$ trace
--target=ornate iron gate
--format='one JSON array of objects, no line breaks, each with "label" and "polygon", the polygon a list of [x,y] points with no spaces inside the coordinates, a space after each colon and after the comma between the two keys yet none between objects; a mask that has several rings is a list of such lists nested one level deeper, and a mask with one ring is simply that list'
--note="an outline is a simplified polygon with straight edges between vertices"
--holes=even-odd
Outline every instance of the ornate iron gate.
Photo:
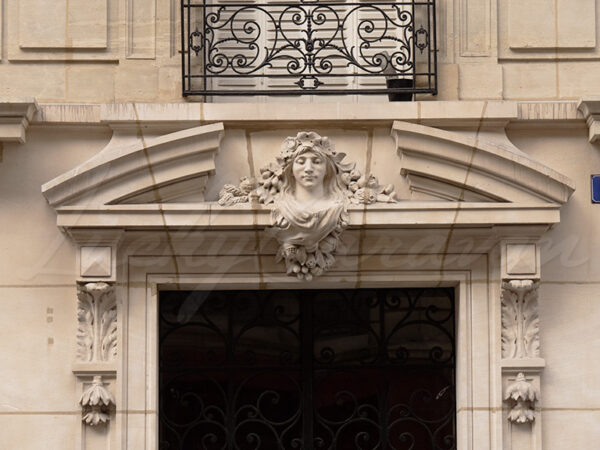
[{"label": "ornate iron gate", "polygon": [[160,449],[291,449],[455,450],[455,403],[454,298],[452,289],[361,289],[357,290],[203,291],[167,291],[160,294],[160,338],[159,411]]}]

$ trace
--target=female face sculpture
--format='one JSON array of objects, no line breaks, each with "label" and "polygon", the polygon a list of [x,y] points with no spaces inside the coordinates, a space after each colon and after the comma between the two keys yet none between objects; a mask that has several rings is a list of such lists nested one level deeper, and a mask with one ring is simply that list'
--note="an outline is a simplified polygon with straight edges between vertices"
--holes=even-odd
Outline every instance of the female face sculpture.
[{"label": "female face sculpture", "polygon": [[292,164],[292,172],[296,185],[296,190],[306,191],[314,195],[322,195],[325,176],[327,172],[327,162],[322,155],[312,150],[308,150],[296,156]]},{"label": "female face sculpture", "polygon": [[263,205],[272,205],[272,226],[269,231],[278,240],[280,245],[277,255],[277,261],[284,260],[288,274],[307,280],[328,270],[335,261],[335,253],[341,233],[348,225],[349,218],[346,207],[351,203],[374,203],[378,201],[394,201],[393,185],[381,188],[374,177],[364,176],[354,167],[354,163],[343,163],[345,154],[336,152],[327,137],[322,137],[314,132],[301,132],[284,141],[276,161],[261,169],[258,182],[245,178],[239,186],[225,185],[220,193],[219,204],[225,206],[256,200]]}]

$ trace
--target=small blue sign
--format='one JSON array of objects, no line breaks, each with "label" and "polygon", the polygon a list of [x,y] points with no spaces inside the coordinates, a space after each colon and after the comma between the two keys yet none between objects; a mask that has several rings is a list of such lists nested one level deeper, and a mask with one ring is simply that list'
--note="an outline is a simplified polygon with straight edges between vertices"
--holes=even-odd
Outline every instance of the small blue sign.
[{"label": "small blue sign", "polygon": [[592,203],[600,203],[600,175],[592,175],[591,178],[591,195]]}]

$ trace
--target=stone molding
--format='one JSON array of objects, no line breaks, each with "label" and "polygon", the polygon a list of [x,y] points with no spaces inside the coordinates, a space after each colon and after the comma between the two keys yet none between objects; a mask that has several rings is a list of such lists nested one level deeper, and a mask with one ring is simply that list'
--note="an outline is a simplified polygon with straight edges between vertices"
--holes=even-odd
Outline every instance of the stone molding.
[{"label": "stone molding", "polygon": [[203,190],[204,184],[197,180],[215,171],[214,159],[219,147],[224,128],[222,122],[193,128],[118,146],[109,144],[104,150],[89,160],[43,185],[41,190],[51,206],[56,207],[77,202],[91,204],[109,204],[151,201],[158,203],[164,200],[161,190],[164,186],[167,191],[172,184],[194,180],[197,187]]},{"label": "stone molding", "polygon": [[578,106],[579,111],[583,114],[587,125],[589,129],[589,134],[588,138],[590,143],[596,143],[600,138],[600,97],[591,97],[587,98],[584,98],[579,101]]},{"label": "stone molding", "polygon": [[[114,127],[121,125],[163,126],[181,129],[214,122],[257,123],[280,123],[302,120],[316,122],[376,122],[390,124],[396,119],[431,126],[487,127],[492,126],[503,127],[509,123],[552,123],[552,127],[571,126],[576,123],[584,124],[585,118],[576,101],[463,101],[412,102],[403,104],[375,103],[345,104],[341,109],[338,104],[320,103],[318,110],[310,104],[282,104],[275,110],[267,104],[169,103],[139,103],[135,102],[121,103],[40,103],[31,123],[37,125],[69,125],[73,124],[88,125],[107,125]],[[482,117],[483,105],[487,109]]]},{"label": "stone molding", "polygon": [[[63,229],[90,228],[136,228],[160,230],[166,227],[209,227],[214,230],[225,229],[262,229],[271,226],[271,210],[258,204],[240,204],[233,207],[223,207],[217,204],[205,203],[189,203],[187,204],[160,204],[85,206],[64,206],[57,209],[57,225]],[[475,226],[552,224],[560,222],[560,205],[544,204],[477,203],[461,202],[410,201],[392,204],[352,205],[348,207],[349,227],[410,226],[435,227],[457,225]]]},{"label": "stone molding", "polygon": [[0,101],[0,142],[17,142],[22,144],[26,142],[26,132],[33,118],[39,107],[34,98],[23,98],[4,100]]},{"label": "stone molding", "polygon": [[[456,201],[464,201],[467,194],[478,195],[488,201],[518,203],[530,202],[565,203],[575,190],[574,183],[565,176],[535,161],[510,144],[504,143],[502,145],[486,141],[483,137],[466,135],[406,122],[395,121],[392,127],[392,135],[396,140],[397,149],[402,156],[402,171],[408,178],[412,190],[421,190],[421,178],[437,181],[439,186],[450,185],[460,187]],[[439,190],[438,198],[447,199],[448,191],[429,186],[429,190],[434,194]]]}]

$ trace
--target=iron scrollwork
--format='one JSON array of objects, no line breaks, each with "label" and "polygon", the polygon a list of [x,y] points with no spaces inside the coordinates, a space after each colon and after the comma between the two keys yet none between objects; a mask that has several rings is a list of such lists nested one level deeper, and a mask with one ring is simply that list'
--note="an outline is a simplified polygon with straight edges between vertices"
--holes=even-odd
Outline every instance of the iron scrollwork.
[{"label": "iron scrollwork", "polygon": [[160,302],[160,442],[163,449],[375,449],[403,450],[416,449],[455,450],[454,351],[454,301],[452,292],[441,289],[365,289],[326,291],[258,291],[162,292]]},{"label": "iron scrollwork", "polygon": [[356,3],[307,1],[283,3],[244,3],[194,2],[185,0],[181,6],[186,18],[181,24],[186,46],[183,53],[184,81],[184,94],[235,94],[235,89],[219,89],[219,81],[244,78],[253,79],[272,79],[270,94],[295,92],[322,93],[345,92],[349,89],[343,79],[348,77],[367,78],[379,77],[384,87],[375,88],[362,86],[351,90],[363,93],[386,93],[385,78],[405,78],[413,81],[412,92],[436,92],[435,0]]}]

